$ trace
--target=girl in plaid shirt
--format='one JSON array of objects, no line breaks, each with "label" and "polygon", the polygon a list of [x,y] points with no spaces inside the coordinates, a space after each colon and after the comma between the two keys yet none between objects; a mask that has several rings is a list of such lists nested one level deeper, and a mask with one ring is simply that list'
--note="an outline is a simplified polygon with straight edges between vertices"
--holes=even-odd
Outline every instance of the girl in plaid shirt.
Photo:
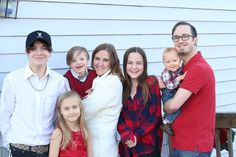
[{"label": "girl in plaid shirt", "polygon": [[119,152],[121,157],[160,157],[161,148],[162,142],[162,132],[159,127],[162,122],[161,109],[161,104],[160,91],[159,87],[158,82],[155,76],[148,76],[147,71],[147,59],[144,50],[138,47],[132,47],[125,52],[123,62],[123,68],[125,79],[123,90],[123,107],[119,118],[118,127],[118,131],[121,136],[121,141],[119,147]]}]

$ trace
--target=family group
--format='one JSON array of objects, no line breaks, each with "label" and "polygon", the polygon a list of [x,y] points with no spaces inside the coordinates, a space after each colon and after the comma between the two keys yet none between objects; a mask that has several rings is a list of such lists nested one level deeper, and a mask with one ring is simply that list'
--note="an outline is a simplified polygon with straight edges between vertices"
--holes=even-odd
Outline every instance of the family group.
[{"label": "family group", "polygon": [[91,60],[91,69],[88,65],[90,56],[86,48],[81,46],[74,46],[67,51],[66,62],[69,67],[67,71],[62,75],[49,68],[48,63],[53,51],[51,37],[46,31],[37,30],[27,35],[25,48],[28,61],[27,66],[9,73],[5,78],[2,86],[0,112],[0,129],[4,147],[8,148],[12,157],[161,157],[162,148],[163,132],[169,134],[172,150],[168,157],[210,157],[214,143],[215,119],[215,77],[212,69],[197,48],[198,38],[196,28],[188,22],[180,21],[174,25],[171,33],[174,47],[166,48],[163,52],[162,59],[165,67],[161,74],[148,75],[148,61],[144,49],[140,47],[131,47],[126,50],[123,56],[122,70],[115,46],[107,42],[100,44],[92,51]]}]

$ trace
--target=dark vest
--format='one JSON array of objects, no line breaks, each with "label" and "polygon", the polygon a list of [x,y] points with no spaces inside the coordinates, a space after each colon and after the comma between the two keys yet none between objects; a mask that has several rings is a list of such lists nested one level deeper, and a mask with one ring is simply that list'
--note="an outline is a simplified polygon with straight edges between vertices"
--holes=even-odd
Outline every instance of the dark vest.
[{"label": "dark vest", "polygon": [[85,92],[92,87],[92,83],[95,77],[97,76],[95,71],[94,70],[88,69],[88,75],[85,81],[86,82],[82,82],[74,77],[69,69],[64,75],[67,79],[68,79],[71,90],[75,91],[79,94],[82,99],[83,99],[83,97],[87,95]]}]

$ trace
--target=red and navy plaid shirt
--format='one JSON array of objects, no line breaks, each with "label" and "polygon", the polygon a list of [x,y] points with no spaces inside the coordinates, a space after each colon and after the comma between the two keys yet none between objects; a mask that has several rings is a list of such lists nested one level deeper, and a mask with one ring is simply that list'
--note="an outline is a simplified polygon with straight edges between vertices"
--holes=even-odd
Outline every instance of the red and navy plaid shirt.
[{"label": "red and navy plaid shirt", "polygon": [[180,83],[176,78],[184,73],[183,72],[182,67],[181,66],[179,69],[178,69],[174,72],[167,70],[167,68],[164,69],[161,75],[161,77],[166,87],[167,88],[171,90],[174,89],[178,88],[178,87]]},{"label": "red and navy plaid shirt", "polygon": [[[162,132],[159,127],[162,122],[161,110],[161,106],[160,91],[158,83],[156,77],[150,75],[147,80],[149,87],[149,93],[150,95],[147,104],[144,104],[142,93],[142,89],[138,85],[136,94],[133,98],[129,97],[123,105],[118,124],[118,131],[121,136],[120,153],[121,157],[130,157],[130,152],[132,153],[132,157],[137,157],[144,154],[148,154],[154,151],[155,148],[161,150],[162,140]],[[132,139],[135,134],[137,140],[137,144],[134,148],[130,148],[125,144],[125,140]]]}]

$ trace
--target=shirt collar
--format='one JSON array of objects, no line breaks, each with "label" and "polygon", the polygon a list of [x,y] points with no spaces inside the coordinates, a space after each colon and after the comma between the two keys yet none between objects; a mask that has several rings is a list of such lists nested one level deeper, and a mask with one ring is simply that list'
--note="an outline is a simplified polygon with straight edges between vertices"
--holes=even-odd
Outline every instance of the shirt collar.
[{"label": "shirt collar", "polygon": [[[24,71],[24,80],[28,79],[29,78],[34,75],[36,75],[31,69],[29,65],[30,64],[27,64]],[[47,67],[46,72],[44,76],[44,77],[51,74],[51,72],[48,66]]]},{"label": "shirt collar", "polygon": [[78,76],[80,75],[73,70],[73,69],[70,69],[71,72],[73,76],[74,77],[79,80],[84,80],[88,75],[88,70],[86,70],[84,74],[82,76]]},{"label": "shirt collar", "polygon": [[[184,69],[185,69],[196,63],[199,62],[200,59],[204,57],[202,55],[200,51],[197,52],[187,63],[188,64],[184,65]],[[184,71],[185,71],[185,70]]]},{"label": "shirt collar", "polygon": [[107,71],[107,72],[100,76],[97,77],[101,78],[104,78],[108,76],[111,72],[111,69]]}]

